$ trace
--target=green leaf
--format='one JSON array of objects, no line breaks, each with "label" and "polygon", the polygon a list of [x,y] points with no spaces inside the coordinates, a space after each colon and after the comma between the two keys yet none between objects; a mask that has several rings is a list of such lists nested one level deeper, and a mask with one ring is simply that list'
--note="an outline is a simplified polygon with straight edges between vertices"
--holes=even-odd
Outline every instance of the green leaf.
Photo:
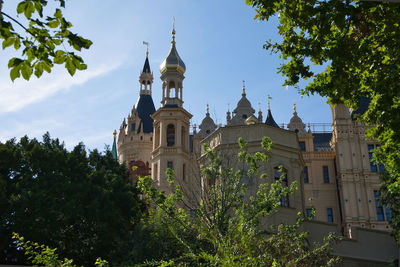
[{"label": "green leaf", "polygon": [[32,74],[32,69],[29,63],[25,61],[22,65],[21,68],[21,73],[23,77],[25,80],[29,80],[29,79]]},{"label": "green leaf", "polygon": [[73,63],[72,59],[69,57],[68,57],[65,62],[65,67],[68,71],[71,76],[73,76],[74,75],[76,71],[76,67]]},{"label": "green leaf", "polygon": [[17,58],[13,57],[15,58],[10,59],[8,64],[8,68],[9,68],[15,67],[19,65],[24,61],[21,59]]},{"label": "green leaf", "polygon": [[13,36],[11,37],[10,37],[4,40],[2,44],[2,48],[5,49],[5,48],[10,46],[14,44],[15,40]]},{"label": "green leaf", "polygon": [[56,64],[61,64],[65,62],[66,58],[65,52],[61,50],[58,50],[55,54],[55,56],[53,62]]},{"label": "green leaf", "polygon": [[57,20],[53,20],[47,23],[47,25],[51,28],[57,28],[59,26],[60,22]]},{"label": "green leaf", "polygon": [[10,72],[10,77],[13,82],[15,79],[20,77],[20,69],[17,65],[17,67],[13,67]]},{"label": "green leaf", "polygon": [[54,17],[60,20],[63,18],[62,15],[62,13],[60,9],[56,9],[55,14],[54,12]]},{"label": "green leaf", "polygon": [[20,2],[17,7],[17,9],[16,9],[18,14],[20,14],[24,12],[26,4],[28,3],[24,2]]},{"label": "green leaf", "polygon": [[35,71],[34,73],[37,78],[40,78],[43,72],[43,66],[42,62],[38,62],[35,66]]},{"label": "green leaf", "polygon": [[35,8],[33,3],[31,2],[27,2],[25,6],[24,13],[25,17],[29,19],[30,17],[31,19],[32,13],[36,12],[35,11]]}]

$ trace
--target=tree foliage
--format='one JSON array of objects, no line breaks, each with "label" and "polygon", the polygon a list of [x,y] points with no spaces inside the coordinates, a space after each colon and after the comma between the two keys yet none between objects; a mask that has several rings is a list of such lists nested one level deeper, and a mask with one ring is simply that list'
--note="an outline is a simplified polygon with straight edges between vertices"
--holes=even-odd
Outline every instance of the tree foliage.
[{"label": "tree foliage", "polygon": [[[322,96],[327,96],[332,104],[343,103],[356,110],[361,97],[366,97],[371,100],[368,111],[358,118],[373,128],[367,131],[368,136],[376,140],[382,144],[375,154],[378,161],[384,164],[387,174],[383,181],[383,192],[393,211],[392,223],[398,240],[400,240],[400,204],[398,200],[400,195],[400,91],[399,87],[400,75],[400,4],[393,1],[369,1],[331,0],[327,1],[313,0],[246,0],[247,4],[252,5],[256,11],[256,19],[267,20],[274,16],[278,16],[279,22],[278,31],[282,38],[280,42],[267,41],[264,48],[274,53],[278,53],[285,61],[278,70],[286,77],[285,85],[294,85],[305,95],[317,93]],[[311,81],[301,89],[299,83],[303,79]]]},{"label": "tree foliage", "polygon": [[[283,174],[280,180],[274,183],[269,183],[266,175],[257,173],[260,165],[268,159],[266,153],[258,152],[254,154],[247,153],[247,146],[240,138],[239,143],[241,150],[237,158],[249,167],[247,171],[239,170],[235,171],[231,168],[224,166],[224,159],[219,156],[217,152],[205,146],[205,154],[208,161],[202,171],[204,189],[202,200],[198,207],[188,210],[184,208],[184,193],[179,185],[175,182],[173,170],[169,169],[167,175],[173,193],[167,195],[163,192],[159,192],[153,185],[150,177],[141,178],[138,184],[155,208],[155,213],[160,216],[170,232],[181,245],[176,247],[180,255],[173,258],[163,258],[161,262],[147,262],[151,266],[159,265],[166,266],[187,265],[196,266],[200,265],[209,266],[332,266],[338,262],[338,258],[330,256],[330,247],[336,239],[333,235],[328,236],[322,245],[317,244],[309,245],[307,241],[307,233],[299,231],[304,218],[299,212],[295,225],[282,224],[265,228],[264,224],[268,217],[278,211],[281,199],[297,189],[297,185],[293,183],[287,187],[282,184]],[[260,179],[256,194],[252,196],[247,195],[248,187],[243,183],[243,179]],[[270,139],[264,138],[262,145],[264,149],[268,151],[272,145]]]},{"label": "tree foliage", "polygon": [[79,144],[71,151],[67,151],[62,143],[57,139],[51,139],[47,133],[42,142],[24,137],[17,143],[14,139],[0,145],[0,237],[0,263],[25,263],[26,259],[20,250],[16,248],[11,238],[13,232],[19,233],[28,240],[56,248],[60,256],[74,259],[74,264],[83,265],[92,265],[100,255],[112,262],[123,260],[130,249],[132,232],[135,223],[139,221],[142,205],[138,198],[138,192],[132,183],[126,168],[113,159],[111,152],[107,150],[104,155],[96,150],[87,153],[83,144]]},{"label": "tree foliage", "polygon": [[[13,239],[16,244],[17,248],[21,249],[28,258],[30,262],[31,262],[36,266],[40,265],[45,266],[55,266],[72,267],[76,267],[72,260],[65,258],[63,260],[59,259],[59,255],[56,252],[57,249],[53,249],[48,247],[49,246],[41,245],[35,242],[27,241],[16,233],[13,233]],[[105,267],[109,266],[107,261],[98,258],[94,265],[100,267]]]},{"label": "tree foliage", "polygon": [[22,50],[21,54],[22,58],[13,57],[9,60],[8,65],[10,72],[10,76],[12,81],[21,76],[28,81],[32,74],[39,78],[43,73],[43,71],[50,73],[54,64],[63,64],[71,76],[75,74],[76,70],[85,70],[87,66],[79,55],[73,52],[67,51],[67,48],[81,52],[82,48],[87,49],[91,46],[92,42],[71,31],[72,24],[62,14],[61,8],[65,8],[65,0],[56,0],[60,8],[56,8],[53,14],[46,15],[48,0],[24,0],[17,3],[16,10],[18,16],[18,20],[10,14],[5,13],[3,9],[4,5],[4,1],[0,0],[0,40],[2,40],[2,49],[13,46],[15,50]]}]

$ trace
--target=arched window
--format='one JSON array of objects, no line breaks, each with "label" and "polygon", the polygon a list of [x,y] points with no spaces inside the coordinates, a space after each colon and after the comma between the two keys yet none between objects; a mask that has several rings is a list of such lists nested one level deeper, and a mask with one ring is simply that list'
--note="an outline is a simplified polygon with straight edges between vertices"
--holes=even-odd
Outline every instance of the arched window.
[{"label": "arched window", "polygon": [[167,127],[167,146],[174,146],[175,144],[175,128],[173,124],[169,124]]},{"label": "arched window", "polygon": [[[281,180],[282,187],[288,187],[287,171],[284,168],[276,167],[274,169],[274,175],[275,181]],[[289,207],[289,196],[287,195],[283,196],[282,196],[280,200],[280,205],[284,207]],[[283,174],[283,178],[282,176]]]},{"label": "arched window", "polygon": [[171,98],[177,97],[177,92],[176,88],[175,83],[174,81],[170,81],[168,86],[169,92],[168,97]]}]

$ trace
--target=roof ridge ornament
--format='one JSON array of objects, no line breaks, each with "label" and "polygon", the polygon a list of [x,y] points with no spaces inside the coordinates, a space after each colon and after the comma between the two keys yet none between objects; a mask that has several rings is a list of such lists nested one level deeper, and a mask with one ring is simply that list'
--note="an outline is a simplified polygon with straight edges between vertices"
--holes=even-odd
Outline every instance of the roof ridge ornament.
[{"label": "roof ridge ornament", "polygon": [[175,17],[173,17],[173,24],[172,35],[172,39],[171,43],[174,45],[176,43],[175,40],[175,33],[176,35],[175,26]]}]

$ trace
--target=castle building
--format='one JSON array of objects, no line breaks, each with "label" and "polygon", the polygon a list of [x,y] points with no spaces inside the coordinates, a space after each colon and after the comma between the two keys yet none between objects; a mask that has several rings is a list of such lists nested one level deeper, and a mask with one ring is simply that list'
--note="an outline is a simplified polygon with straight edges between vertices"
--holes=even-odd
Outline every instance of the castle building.
[{"label": "castle building", "polygon": [[[269,101],[266,120],[264,122],[261,110],[255,117],[255,111],[246,96],[246,90],[244,82],[241,96],[234,110],[226,114],[226,125],[218,127],[210,116],[208,105],[205,116],[198,128],[194,126],[192,132],[190,122],[192,115],[184,108],[183,93],[186,67],[177,50],[175,39],[175,30],[173,30],[170,50],[160,67],[162,86],[161,107],[156,110],[152,98],[153,74],[151,70],[147,51],[143,69],[139,78],[139,97],[127,118],[123,119],[118,136],[118,160],[128,166],[132,170],[132,178],[145,175],[150,175],[159,189],[168,193],[170,189],[166,177],[166,172],[169,167],[175,171],[175,179],[193,204],[199,200],[204,185],[201,179],[200,169],[204,161],[203,143],[207,144],[223,156],[231,160],[228,165],[237,168],[246,168],[233,160],[239,149],[237,141],[240,136],[247,142],[249,152],[261,151],[260,142],[263,136],[269,136],[274,144],[273,149],[268,153],[270,160],[260,171],[268,174],[271,183],[281,176],[277,166],[282,166],[286,171],[284,183],[289,184],[294,181],[298,182],[299,190],[281,201],[281,207],[272,219],[274,223],[285,222],[294,222],[297,212],[310,213],[313,207],[316,213],[314,219],[305,224],[305,230],[310,231],[310,239],[319,240],[330,232],[334,232],[347,238],[334,248],[334,254],[344,257],[344,266],[365,266],[364,263],[373,264],[367,266],[384,266],[398,258],[399,251],[395,241],[389,234],[390,211],[379,202],[379,173],[384,171],[382,167],[371,162],[372,150],[380,145],[364,136],[367,126],[356,120],[357,114],[363,113],[368,107],[368,99],[361,99],[360,109],[353,111],[343,105],[332,106],[332,125],[329,131],[312,130],[310,124],[306,127],[294,106],[293,115],[286,127],[280,127],[274,120]],[[249,193],[255,193],[257,181],[244,180],[249,186]],[[117,156],[116,152],[113,144],[113,155]]]}]

